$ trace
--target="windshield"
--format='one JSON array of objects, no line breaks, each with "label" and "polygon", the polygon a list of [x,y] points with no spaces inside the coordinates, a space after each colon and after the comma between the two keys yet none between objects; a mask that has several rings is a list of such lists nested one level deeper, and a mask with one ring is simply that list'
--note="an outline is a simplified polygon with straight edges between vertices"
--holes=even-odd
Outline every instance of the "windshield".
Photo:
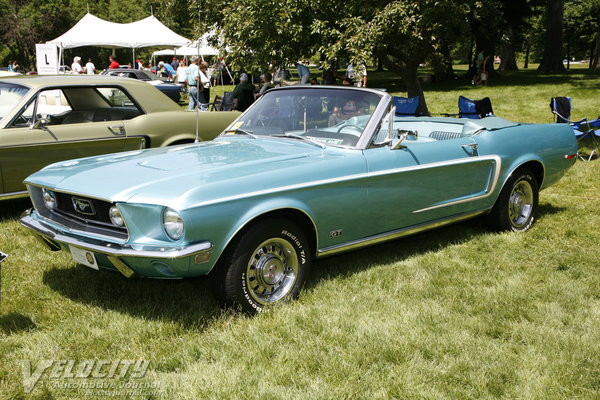
[{"label": "windshield", "polygon": [[351,147],[355,146],[366,127],[381,98],[379,95],[367,91],[355,90],[306,88],[308,89],[276,90],[268,92],[232,126],[233,130],[241,131],[255,135],[261,135],[301,137],[323,145],[346,146]]},{"label": "windshield", "polygon": [[0,83],[0,120],[6,117],[10,113],[29,90],[28,88],[19,85],[4,83]]}]

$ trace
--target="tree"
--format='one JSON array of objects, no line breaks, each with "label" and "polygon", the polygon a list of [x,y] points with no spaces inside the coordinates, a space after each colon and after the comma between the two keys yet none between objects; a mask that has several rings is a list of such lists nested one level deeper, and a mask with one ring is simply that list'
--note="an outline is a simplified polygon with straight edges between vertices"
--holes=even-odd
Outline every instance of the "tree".
[{"label": "tree", "polygon": [[503,33],[501,43],[500,58],[501,56],[500,70],[517,70],[516,55],[517,49],[527,46],[527,42],[528,38],[526,33],[532,29],[531,24],[531,17],[533,17],[541,4],[541,0],[529,0],[525,1],[506,1],[501,4],[502,9],[503,21],[502,27]]},{"label": "tree", "polygon": [[545,16],[546,20],[546,29],[544,50],[542,62],[540,64],[537,71],[541,73],[560,73],[565,72],[565,68],[563,64],[563,27],[564,5],[564,0],[547,0]]},{"label": "tree", "polygon": [[[403,77],[409,98],[416,96],[420,98],[418,111],[424,114],[428,114],[427,104],[417,75],[418,67],[437,53],[446,54],[450,53],[444,47],[446,43],[452,41],[465,19],[465,9],[452,1],[421,0],[410,2],[401,1],[372,3],[370,10],[363,10],[362,15],[340,21],[337,25],[344,48],[353,62],[357,62],[367,59],[367,55],[374,52],[387,68]],[[329,52],[330,58],[337,53],[334,46]]]},{"label": "tree", "polygon": [[63,12],[66,6],[66,0],[58,0],[51,2],[40,0],[29,1],[23,0],[1,0],[0,5],[0,33],[1,41],[8,48],[13,59],[17,59],[23,68],[33,68],[35,59],[35,44],[48,40],[47,38],[63,27],[67,19]]},{"label": "tree", "polygon": [[600,46],[600,0],[566,0],[565,4],[564,19],[564,34],[567,48],[566,55],[567,61],[573,58],[582,59],[588,57],[590,58],[590,69],[598,64],[599,56],[597,47]]},{"label": "tree", "polygon": [[228,3],[222,10],[208,17],[208,21],[217,24],[222,41],[223,50],[227,51],[229,60],[235,67],[249,70],[266,69],[271,61],[275,60],[279,63],[287,63],[312,56],[316,51],[319,43],[318,39],[312,31],[313,17],[311,3],[304,0],[297,1],[289,0],[240,0],[235,2]]},{"label": "tree", "polygon": [[219,27],[232,61],[247,68],[265,69],[270,61],[291,62],[310,57],[318,51],[324,57],[324,66],[335,60],[347,60],[355,64],[372,59],[374,55],[390,70],[403,76],[409,96],[420,96],[420,112],[427,113],[427,107],[417,75],[417,68],[453,39],[460,25],[464,23],[464,8],[451,0],[386,1],[376,0],[367,3],[335,0],[310,1],[306,0],[241,0],[227,4],[221,12],[216,13],[211,17]]}]

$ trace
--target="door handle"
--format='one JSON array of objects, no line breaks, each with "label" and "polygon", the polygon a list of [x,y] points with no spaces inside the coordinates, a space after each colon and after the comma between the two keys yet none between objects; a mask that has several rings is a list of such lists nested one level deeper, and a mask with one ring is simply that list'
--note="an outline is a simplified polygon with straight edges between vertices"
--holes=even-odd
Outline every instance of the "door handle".
[{"label": "door handle", "polygon": [[[475,143],[471,143],[473,144],[468,144],[460,146],[466,151],[466,152],[473,156],[477,156],[478,154],[478,145]],[[469,150],[470,148],[470,152]]]},{"label": "door handle", "polygon": [[114,135],[121,136],[125,135],[126,133],[124,125],[118,125],[114,126],[109,126],[108,128]]}]

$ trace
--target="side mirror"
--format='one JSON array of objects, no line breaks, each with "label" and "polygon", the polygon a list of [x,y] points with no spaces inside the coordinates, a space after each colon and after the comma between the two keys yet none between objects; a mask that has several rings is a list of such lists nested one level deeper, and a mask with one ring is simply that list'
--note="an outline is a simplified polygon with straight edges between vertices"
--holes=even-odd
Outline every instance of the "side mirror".
[{"label": "side mirror", "polygon": [[398,129],[396,134],[396,138],[392,141],[392,145],[391,149],[393,150],[398,149],[402,147],[402,145],[401,145],[404,140],[415,141],[418,139],[418,133],[416,130]]},{"label": "side mirror", "polygon": [[43,116],[42,116],[38,118],[37,118],[35,122],[34,122],[30,125],[30,129],[44,129],[48,123],[48,121],[47,117]]}]

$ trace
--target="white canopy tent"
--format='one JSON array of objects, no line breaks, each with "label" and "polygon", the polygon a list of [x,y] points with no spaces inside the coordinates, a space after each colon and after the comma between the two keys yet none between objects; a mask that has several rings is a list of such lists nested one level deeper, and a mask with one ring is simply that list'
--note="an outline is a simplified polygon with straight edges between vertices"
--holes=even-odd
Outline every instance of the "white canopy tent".
[{"label": "white canopy tent", "polygon": [[177,34],[168,28],[152,15],[136,22],[122,24],[106,21],[88,13],[64,34],[53,40],[46,42],[58,46],[62,57],[62,50],[84,46],[96,46],[113,48],[120,47],[135,49],[145,47],[175,47],[188,45],[191,41]]},{"label": "white canopy tent", "polygon": [[190,44],[191,45],[179,47],[178,48],[161,50],[153,52],[152,57],[160,56],[169,56],[173,55],[184,56],[214,56],[219,55],[219,50],[216,49],[208,44],[205,34],[200,41],[195,41]]}]

